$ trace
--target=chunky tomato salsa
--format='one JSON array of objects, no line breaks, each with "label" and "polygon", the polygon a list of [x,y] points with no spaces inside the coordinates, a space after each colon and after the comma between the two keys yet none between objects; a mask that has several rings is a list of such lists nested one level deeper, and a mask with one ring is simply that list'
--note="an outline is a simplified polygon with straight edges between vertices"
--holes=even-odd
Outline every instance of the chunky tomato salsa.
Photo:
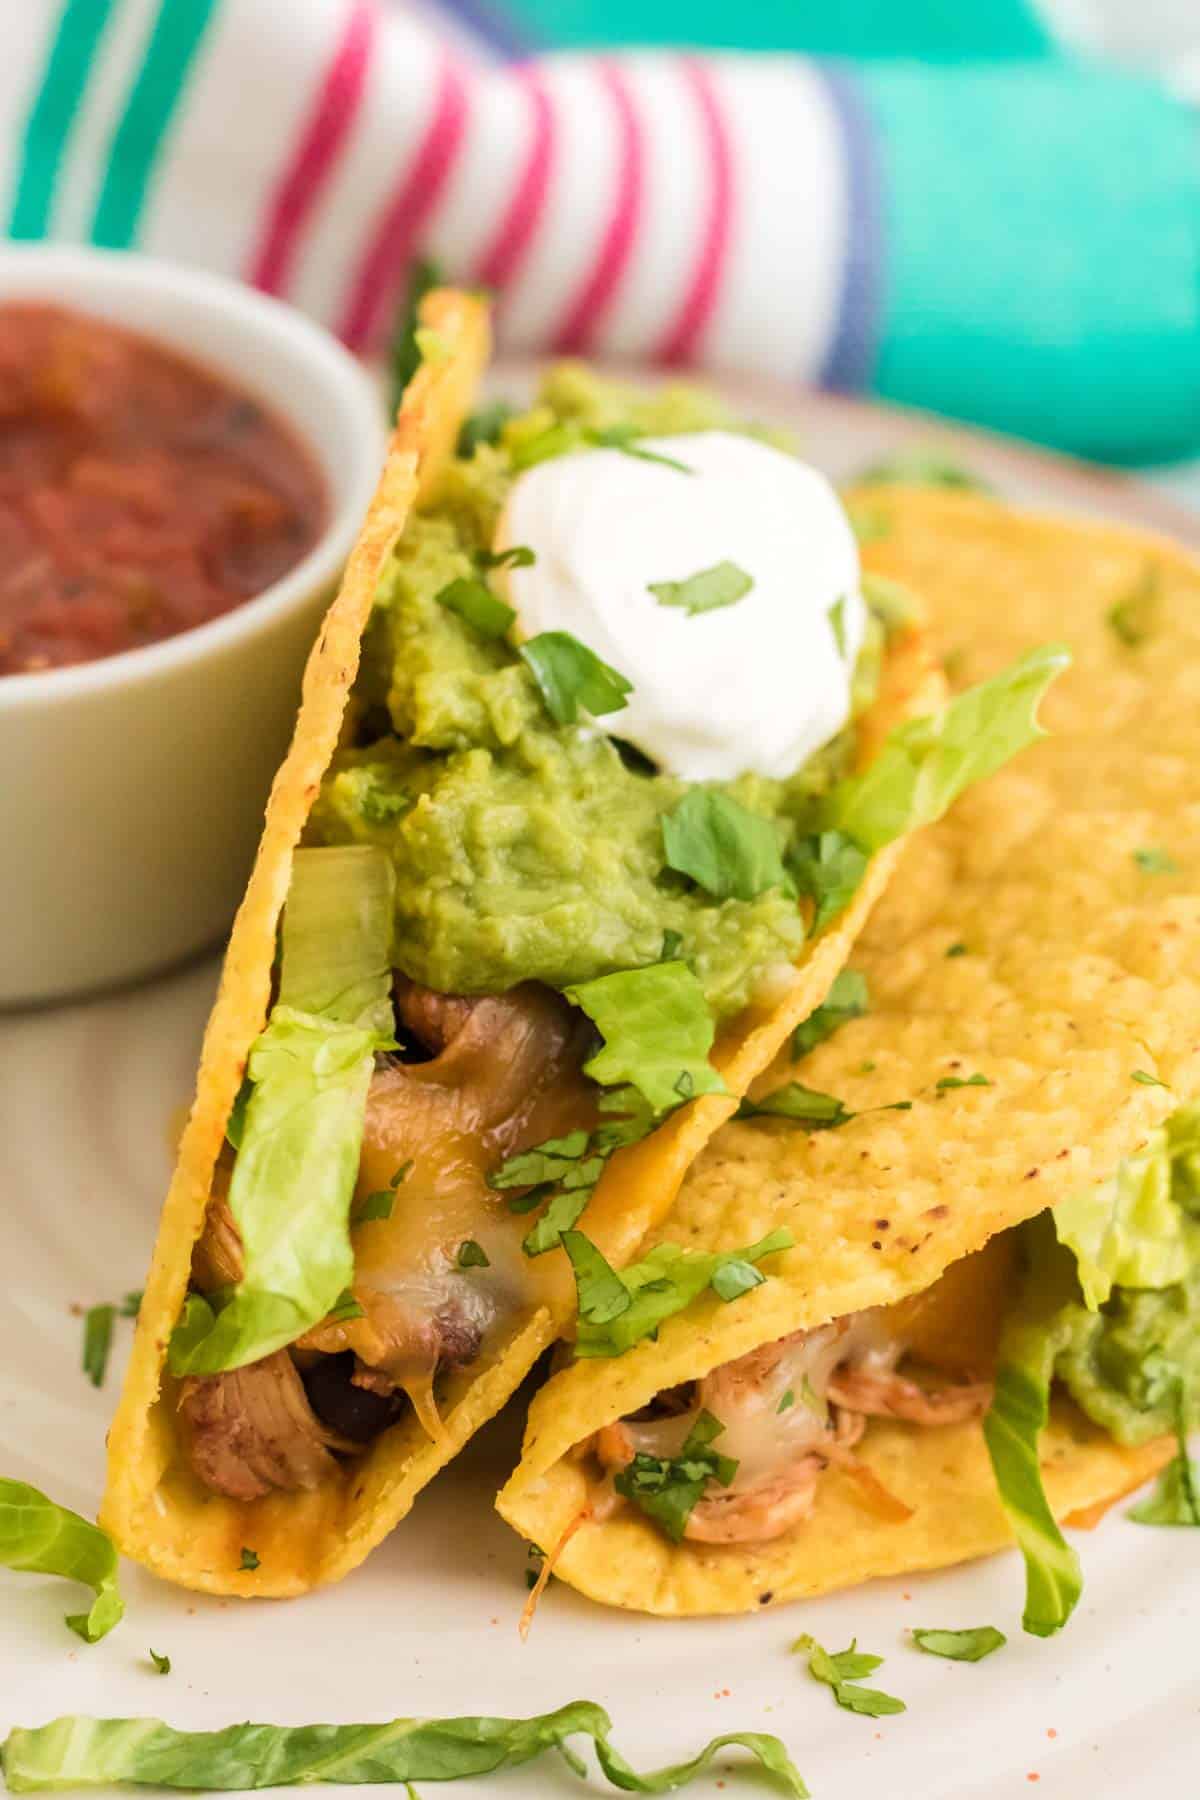
[{"label": "chunky tomato salsa", "polygon": [[160,344],[102,321],[46,304],[0,305],[0,674],[16,674],[82,663],[170,637],[230,611],[281,578],[309,551],[325,524],[326,500],[320,470],[288,428],[251,396]]}]

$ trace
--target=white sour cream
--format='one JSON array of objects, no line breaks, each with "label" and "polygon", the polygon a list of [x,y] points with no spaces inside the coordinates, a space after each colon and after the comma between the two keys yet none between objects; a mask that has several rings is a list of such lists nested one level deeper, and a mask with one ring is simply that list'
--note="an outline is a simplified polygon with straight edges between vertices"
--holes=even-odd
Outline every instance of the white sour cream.
[{"label": "white sour cream", "polygon": [[[866,627],[856,539],[833,487],[815,468],[761,442],[721,431],[639,440],[639,448],[677,459],[690,473],[607,448],[579,452],[540,463],[516,478],[499,526],[495,547],[529,546],[537,559],[531,567],[507,570],[507,592],[519,641],[546,631],[567,631],[633,683],[625,709],[601,718],[602,729],[633,744],[662,769],[689,780],[728,780],[750,770],[771,777],[789,776],[848,721],[850,678]],[[723,562],[732,563],[754,582],[743,599],[699,614],[659,603],[649,584],[682,581]],[[832,612],[840,601],[841,649]]]}]

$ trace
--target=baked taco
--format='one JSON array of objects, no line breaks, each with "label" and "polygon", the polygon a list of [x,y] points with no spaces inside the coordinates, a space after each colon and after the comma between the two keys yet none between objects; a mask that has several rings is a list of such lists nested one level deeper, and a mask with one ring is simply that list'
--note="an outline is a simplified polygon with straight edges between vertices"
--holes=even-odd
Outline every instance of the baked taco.
[{"label": "baked taco", "polygon": [[[534,1398],[521,1464],[498,1500],[504,1518],[553,1557],[557,1576],[606,1603],[664,1615],[747,1611],[881,1576],[953,1563],[1020,1540],[1028,1566],[1027,1628],[1045,1633],[1064,1622],[1079,1592],[1079,1566],[1055,1519],[1086,1523],[1174,1455],[1174,1434],[1200,1422],[1200,944],[1200,568],[1172,545],[1125,530],[1017,515],[985,499],[876,490],[869,505],[887,532],[868,554],[875,571],[923,593],[956,683],[985,677],[1053,620],[1075,663],[1046,700],[1047,738],[915,839],[831,998],[696,1162],[648,1252],[616,1274],[578,1237],[567,1239],[580,1276],[574,1357]],[[727,1284],[647,1336],[663,1242],[724,1262]],[[1200,1524],[1184,1453],[1147,1516]],[[727,1252],[783,1226],[796,1241],[761,1280]]]},{"label": "baked taco", "polygon": [[[294,742],[272,793],[259,860],[234,929],[113,1430],[103,1521],[123,1550],[173,1580],[219,1592],[288,1595],[348,1571],[406,1513],[416,1493],[508,1396],[572,1317],[574,1286],[559,1240],[585,1210],[592,1239],[619,1266],[669,1206],[688,1165],[829,986],[890,870],[904,833],[1032,736],[1037,699],[1062,659],[1035,654],[960,711],[936,712],[945,694],[915,609],[863,593],[853,532],[824,479],[701,396],[674,389],[649,398],[562,369],[527,413],[470,412],[487,348],[482,302],[444,291],[423,304],[419,352],[375,505],[310,663]],[[865,820],[853,843],[836,821],[855,808]]]}]

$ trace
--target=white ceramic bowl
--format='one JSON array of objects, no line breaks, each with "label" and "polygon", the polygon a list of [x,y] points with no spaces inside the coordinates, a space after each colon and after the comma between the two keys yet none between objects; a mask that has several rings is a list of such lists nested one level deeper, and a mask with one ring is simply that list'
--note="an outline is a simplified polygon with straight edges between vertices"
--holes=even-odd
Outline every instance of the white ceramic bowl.
[{"label": "white ceramic bowl", "polygon": [[0,677],[0,1007],[36,1003],[84,993],[149,974],[216,942],[228,927],[250,868],[269,784],[293,728],[302,667],[325,604],[364,517],[383,455],[385,427],[378,391],[350,355],[329,334],[282,304],[219,277],[134,256],[50,246],[0,248],[0,299],[44,299],[112,320],[187,354],[258,399],[291,425],[324,473],[329,511],[327,528],[312,550],[284,579],[210,623],[153,645],[66,669]]}]

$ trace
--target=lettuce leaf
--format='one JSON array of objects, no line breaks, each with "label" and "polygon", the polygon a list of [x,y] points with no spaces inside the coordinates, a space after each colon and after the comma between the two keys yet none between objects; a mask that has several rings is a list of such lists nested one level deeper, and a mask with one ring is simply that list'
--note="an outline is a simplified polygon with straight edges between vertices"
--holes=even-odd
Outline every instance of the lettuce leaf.
[{"label": "lettuce leaf", "polygon": [[286,1345],[323,1318],[354,1279],[348,1212],[357,1176],[366,1103],[376,1051],[392,1046],[390,947],[394,885],[392,866],[382,850],[356,847],[298,851],[284,917],[279,997],[266,1028],[251,1048],[247,1071],[251,1087],[228,1196],[244,1249],[244,1276],[234,1290],[190,1305],[171,1341],[168,1361],[175,1375],[216,1373],[255,1361]]},{"label": "lettuce leaf", "polygon": [[41,1491],[23,1482],[0,1477],[0,1564],[10,1569],[47,1574],[77,1581],[93,1589],[96,1597],[88,1612],[66,1616],[66,1624],[87,1643],[99,1642],[120,1620],[125,1610],[118,1586],[118,1565],[116,1551],[105,1533],[76,1513],[53,1502]]},{"label": "lettuce leaf", "polygon": [[1039,1441],[1048,1419],[1050,1387],[1061,1332],[1077,1287],[1069,1256],[1055,1242],[1048,1214],[1040,1216],[1021,1229],[1029,1266],[1023,1297],[1007,1320],[1000,1342],[993,1400],[982,1425],[1000,1497],[1024,1558],[1026,1574],[1024,1630],[1038,1636],[1050,1636],[1066,1624],[1083,1590],[1078,1554],[1064,1539],[1045,1496],[1039,1460]]},{"label": "lettuce leaf", "polygon": [[608,975],[564,989],[566,997],[591,1018],[606,1041],[584,1066],[585,1073],[604,1086],[632,1085],[659,1115],[700,1094],[726,1091],[724,1081],[707,1059],[715,1037],[714,1024],[699,980],[685,962],[670,960]]},{"label": "lettuce leaf", "polygon": [[1030,651],[1002,673],[954,698],[936,713],[910,721],[893,732],[872,764],[863,773],[840,782],[830,795],[825,825],[844,833],[868,851],[878,850],[910,830],[938,820],[963,790],[995,772],[1015,754],[1045,734],[1037,721],[1038,706],[1049,684],[1070,664],[1070,652],[1062,645],[1046,645]]},{"label": "lettuce leaf", "polygon": [[656,1333],[663,1321],[686,1307],[710,1286],[722,1300],[729,1302],[766,1279],[756,1265],[763,1258],[793,1246],[794,1238],[787,1229],[778,1229],[749,1247],[718,1253],[693,1252],[668,1243],[657,1245],[646,1257],[620,1272],[613,1269],[596,1246],[580,1231],[564,1231],[561,1237],[577,1279],[578,1315],[575,1354],[581,1358],[620,1356],[641,1340]]},{"label": "lettuce leaf", "polygon": [[1111,1179],[1066,1200],[1055,1209],[1054,1219],[1058,1237],[1075,1255],[1085,1302],[1092,1311],[1107,1302],[1115,1286],[1157,1290],[1183,1281],[1200,1260],[1200,1224],[1186,1209],[1196,1203],[1200,1140],[1200,1106],[1182,1107],[1163,1125],[1151,1132],[1145,1150],[1122,1160]]},{"label": "lettuce leaf", "polygon": [[455,1780],[520,1766],[557,1747],[577,1775],[586,1775],[585,1766],[566,1741],[575,1734],[591,1737],[602,1770],[612,1785],[626,1792],[655,1795],[670,1792],[706,1770],[722,1750],[744,1747],[791,1800],[808,1800],[808,1790],[779,1738],[759,1732],[733,1733],[714,1738],[694,1759],[640,1776],[610,1743],[611,1719],[593,1702],[577,1701],[531,1718],[464,1717],[447,1719],[398,1719],[382,1724],[283,1726],[247,1722],[210,1732],[181,1732],[154,1718],[62,1717],[36,1729],[13,1728],[0,1750],[7,1786],[14,1792],[121,1785],[143,1785],[202,1791],[247,1790],[314,1782],[357,1784]]}]

